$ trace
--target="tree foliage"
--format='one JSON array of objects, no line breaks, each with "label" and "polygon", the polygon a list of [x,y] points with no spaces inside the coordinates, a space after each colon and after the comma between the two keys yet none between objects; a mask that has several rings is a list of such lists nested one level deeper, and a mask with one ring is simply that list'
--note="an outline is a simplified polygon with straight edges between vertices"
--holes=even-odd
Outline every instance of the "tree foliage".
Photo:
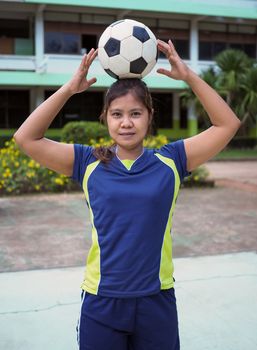
[{"label": "tree foliage", "polygon": [[[215,57],[215,66],[208,69],[200,74],[201,78],[205,81],[218,92],[231,107],[242,121],[244,131],[247,132],[248,128],[256,125],[257,121],[257,62],[248,57],[243,51],[237,50],[229,49],[223,51]],[[206,124],[208,124],[209,119],[201,104],[192,91],[190,87],[182,93],[182,101],[184,105],[189,106],[193,103],[195,106],[195,112],[199,119],[204,119]]]}]

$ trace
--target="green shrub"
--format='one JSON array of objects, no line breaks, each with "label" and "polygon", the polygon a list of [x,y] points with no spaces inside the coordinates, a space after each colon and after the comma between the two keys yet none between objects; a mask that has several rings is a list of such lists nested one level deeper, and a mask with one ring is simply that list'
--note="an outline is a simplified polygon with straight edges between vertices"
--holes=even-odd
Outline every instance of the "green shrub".
[{"label": "green shrub", "polygon": [[98,122],[79,121],[77,122],[70,122],[65,125],[62,130],[61,135],[61,141],[64,142],[71,143],[88,144],[92,144],[91,140],[97,141],[102,138],[108,138],[109,134],[107,128],[103,125]]},{"label": "green shrub", "polygon": [[0,195],[31,193],[48,192],[59,192],[61,191],[74,189],[78,186],[66,176],[58,174],[55,172],[41,166],[36,162],[21,152],[13,139],[10,141],[5,143],[5,147],[0,150]]},{"label": "green shrub", "polygon": [[206,187],[206,186],[210,187],[214,187],[215,184],[213,180],[209,180],[208,178],[209,176],[209,172],[207,168],[203,165],[202,165],[192,171],[191,175],[184,180],[183,185],[185,187]]}]

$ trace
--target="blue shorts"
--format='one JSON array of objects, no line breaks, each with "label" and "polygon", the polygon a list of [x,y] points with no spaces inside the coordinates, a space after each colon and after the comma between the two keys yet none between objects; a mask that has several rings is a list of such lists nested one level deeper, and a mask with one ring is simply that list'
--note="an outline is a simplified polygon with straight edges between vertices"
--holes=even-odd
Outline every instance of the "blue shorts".
[{"label": "blue shorts", "polygon": [[179,339],[176,300],[173,288],[166,290],[162,290],[158,294],[135,298],[119,298],[105,297],[91,294],[87,292],[82,292],[82,299],[81,312],[77,328],[78,342],[80,350],[180,350]]}]

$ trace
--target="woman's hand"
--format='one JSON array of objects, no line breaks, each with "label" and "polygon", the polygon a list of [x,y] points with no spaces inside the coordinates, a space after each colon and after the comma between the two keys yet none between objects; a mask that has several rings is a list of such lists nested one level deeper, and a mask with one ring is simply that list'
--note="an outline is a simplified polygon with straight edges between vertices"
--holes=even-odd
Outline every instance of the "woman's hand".
[{"label": "woman's hand", "polygon": [[170,39],[167,43],[159,39],[157,40],[158,44],[158,49],[165,54],[171,66],[171,70],[168,70],[161,68],[156,71],[159,73],[165,75],[176,80],[181,80],[186,81],[189,75],[190,71],[189,67],[183,62],[176,51],[174,46]]},{"label": "woman's hand", "polygon": [[80,93],[86,90],[93,84],[96,82],[96,78],[94,77],[88,80],[87,77],[88,71],[93,61],[97,55],[97,50],[96,50],[92,48],[88,54],[84,55],[81,62],[79,67],[76,72],[73,76],[71,80],[64,85],[67,87],[72,95],[78,93]]}]

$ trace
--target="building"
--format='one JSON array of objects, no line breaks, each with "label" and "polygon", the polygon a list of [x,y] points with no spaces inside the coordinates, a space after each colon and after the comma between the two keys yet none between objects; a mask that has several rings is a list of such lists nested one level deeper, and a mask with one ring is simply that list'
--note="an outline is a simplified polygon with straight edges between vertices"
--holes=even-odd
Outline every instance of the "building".
[{"label": "building", "polygon": [[[97,0],[10,0],[0,2],[0,128],[17,128],[33,109],[61,85],[67,81],[80,63],[81,55],[92,47],[96,47],[100,35],[108,25],[119,19],[128,18],[138,20],[148,25],[158,38],[166,40],[172,38],[180,55],[195,71],[199,72],[213,64],[213,56],[227,48],[239,48],[255,59],[257,58],[257,0],[171,0],[147,1]],[[170,136],[176,138],[194,135],[200,127],[192,109],[187,110],[182,107],[179,94],[186,86],[183,82],[171,80],[157,74],[154,69],[145,79],[152,92],[155,104],[157,128],[168,130]],[[58,128],[72,120],[98,120],[105,90],[114,80],[105,73],[96,59],[91,69],[91,74],[97,77],[97,82],[88,92],[72,97],[50,127]],[[164,68],[167,63],[166,59],[160,56],[157,65]],[[257,129],[252,133],[257,137]]]}]

